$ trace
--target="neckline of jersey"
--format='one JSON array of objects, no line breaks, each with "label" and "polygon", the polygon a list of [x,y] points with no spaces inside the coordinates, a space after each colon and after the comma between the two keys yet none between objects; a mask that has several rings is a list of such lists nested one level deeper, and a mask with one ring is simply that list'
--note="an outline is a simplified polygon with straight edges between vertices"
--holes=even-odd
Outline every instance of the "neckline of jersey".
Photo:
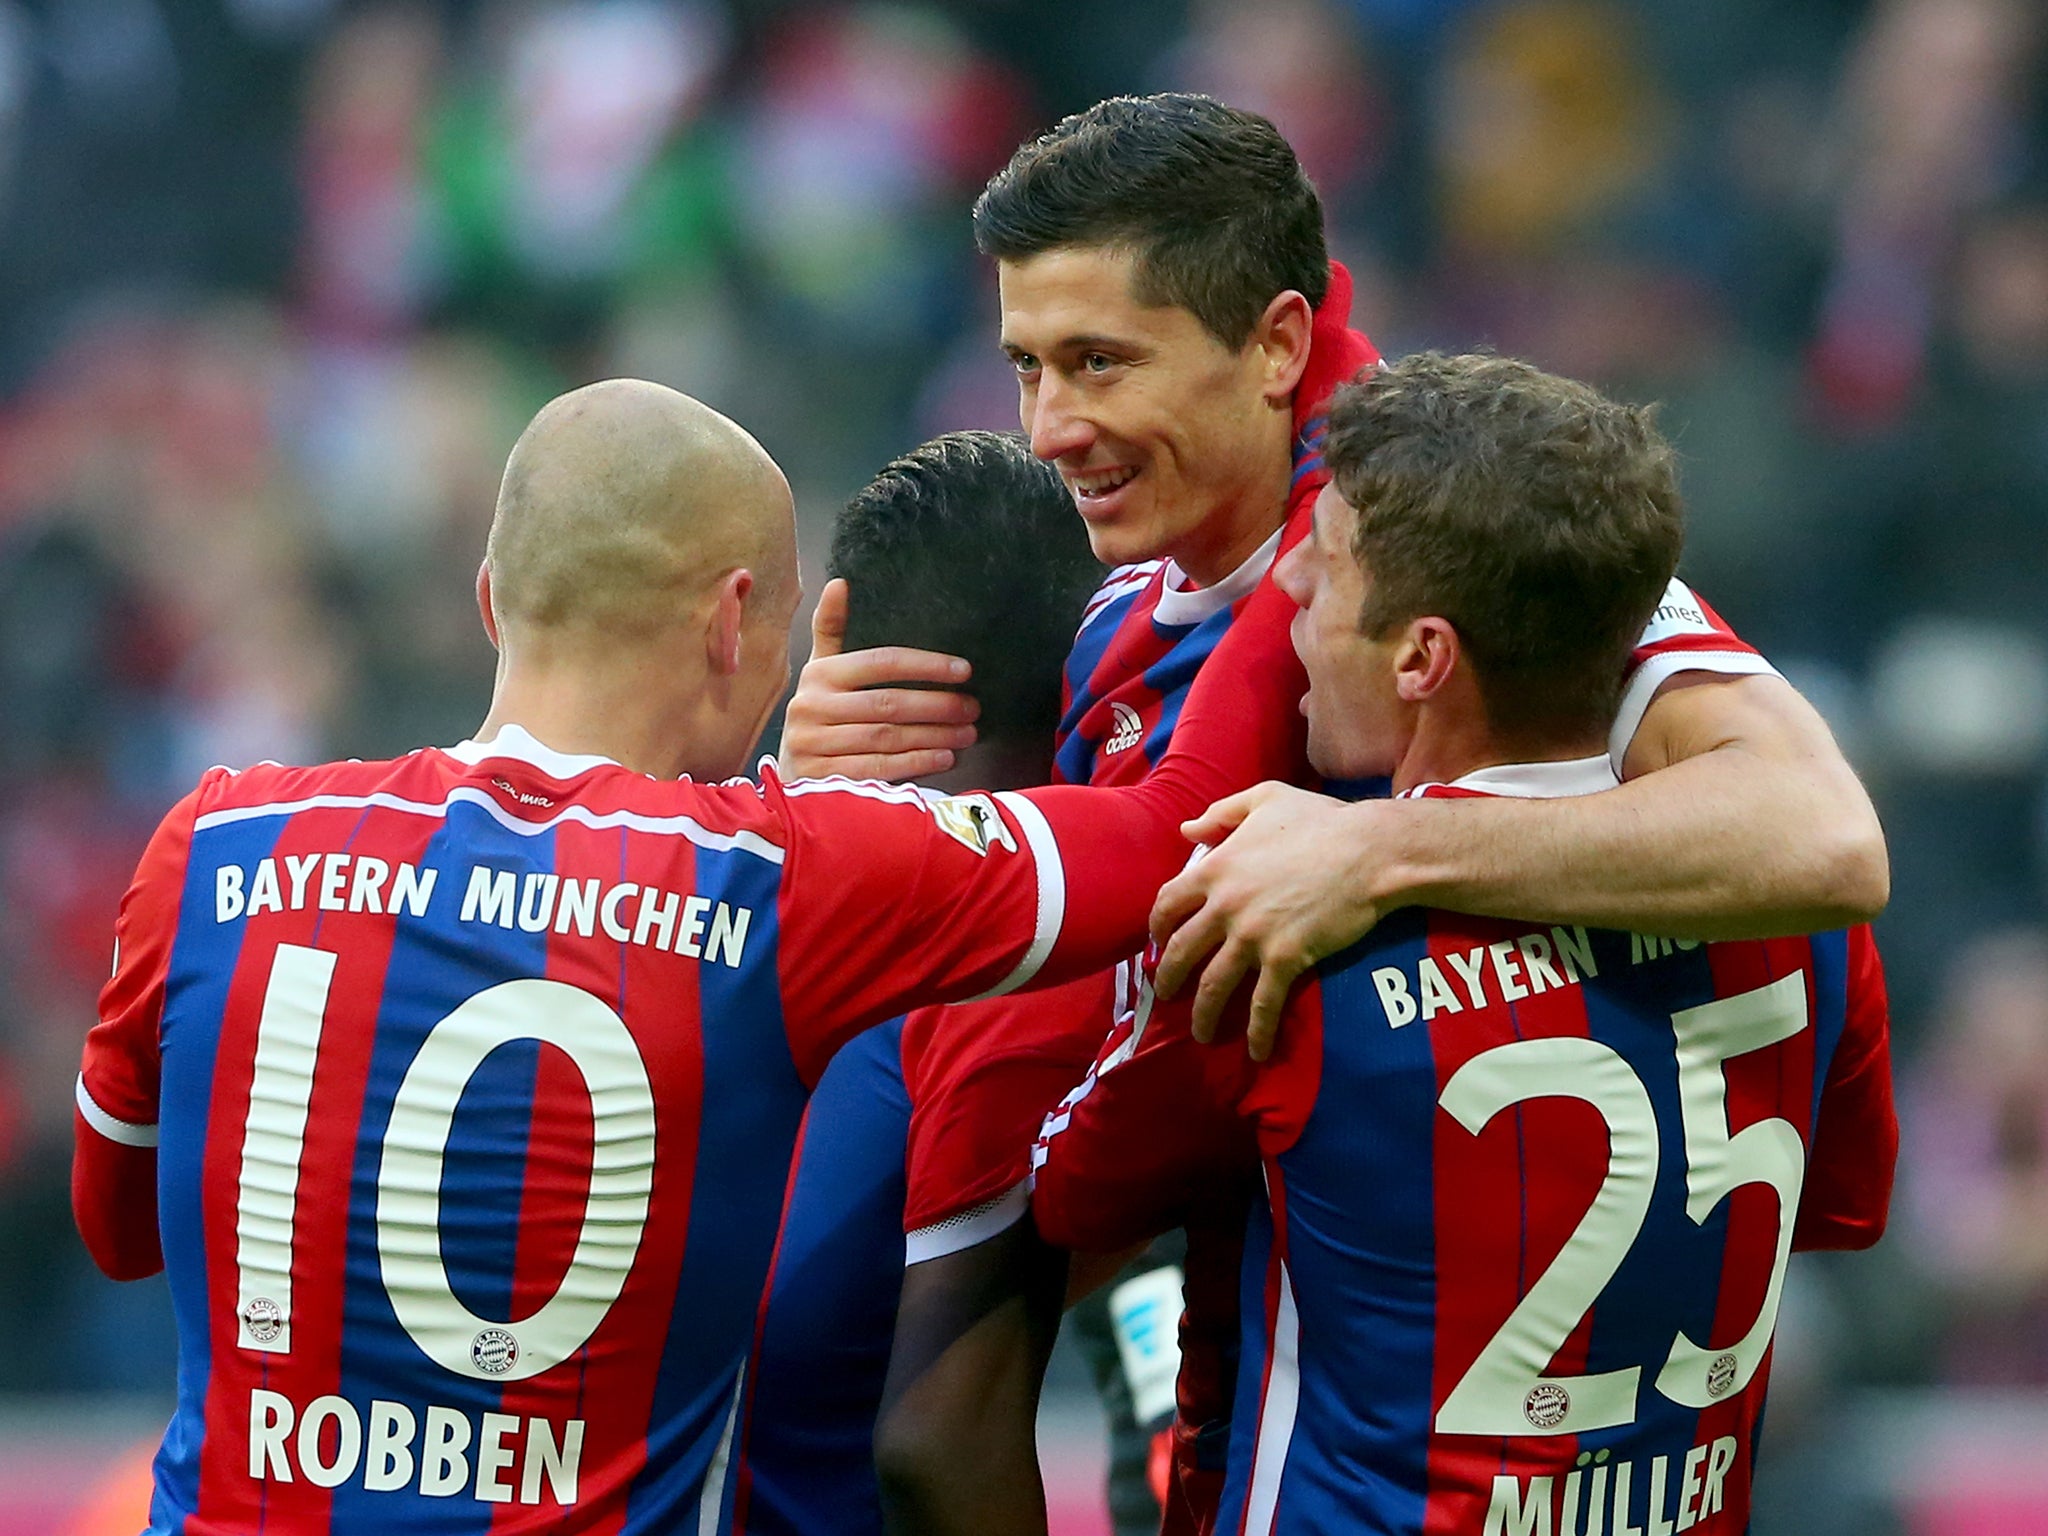
[{"label": "neckline of jersey", "polygon": [[1415,786],[1402,793],[1402,798],[1419,797],[1433,787],[1468,789],[1488,794],[1524,798],[1565,798],[1597,793],[1618,787],[1619,781],[1609,756],[1602,754],[1578,759],[1495,765],[1478,769],[1445,784],[1434,782]]},{"label": "neckline of jersey", "polygon": [[579,755],[562,753],[541,742],[522,726],[508,723],[500,727],[495,737],[487,743],[469,739],[441,750],[447,755],[471,766],[493,759],[511,759],[537,768],[557,780],[566,780],[596,768],[622,766],[614,759],[600,755]]},{"label": "neckline of jersey", "polygon": [[1188,576],[1175,559],[1166,561],[1160,597],[1152,615],[1157,623],[1175,627],[1199,623],[1250,593],[1273,565],[1284,529],[1279,528],[1237,568],[1212,587],[1187,587]]}]

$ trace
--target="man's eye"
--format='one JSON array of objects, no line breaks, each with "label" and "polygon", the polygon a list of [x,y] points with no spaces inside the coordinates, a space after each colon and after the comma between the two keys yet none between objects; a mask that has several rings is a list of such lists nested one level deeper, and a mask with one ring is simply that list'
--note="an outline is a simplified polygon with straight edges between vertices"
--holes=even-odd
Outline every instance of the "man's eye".
[{"label": "man's eye", "polygon": [[1102,353],[1090,353],[1085,355],[1082,360],[1084,371],[1095,375],[1106,372],[1114,365],[1114,359]]},{"label": "man's eye", "polygon": [[1010,359],[1015,370],[1021,376],[1029,376],[1037,373],[1040,368],[1039,359],[1029,354],[1016,353],[1011,355]]}]

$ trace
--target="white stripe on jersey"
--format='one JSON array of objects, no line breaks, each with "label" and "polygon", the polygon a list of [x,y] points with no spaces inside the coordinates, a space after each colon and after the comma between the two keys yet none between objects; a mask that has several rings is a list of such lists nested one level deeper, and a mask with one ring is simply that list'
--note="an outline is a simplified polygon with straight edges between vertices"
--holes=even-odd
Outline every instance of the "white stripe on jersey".
[{"label": "white stripe on jersey", "polygon": [[1654,654],[1629,674],[1609,739],[1609,757],[1618,776],[1630,745],[1658,690],[1666,680],[1689,671],[1701,671],[1731,676],[1754,675],[1780,676],[1776,668],[1761,656],[1744,650],[1710,651],[1673,651]]},{"label": "white stripe on jersey", "polygon": [[1032,1181],[1028,1176],[1009,1190],[983,1204],[906,1234],[905,1268],[966,1250],[1004,1232],[1024,1216],[1028,1208]]},{"label": "white stripe on jersey", "polygon": [[297,800],[209,811],[195,820],[194,832],[247,820],[290,815],[310,809],[357,809],[378,808],[443,819],[455,803],[479,805],[505,828],[520,835],[535,836],[567,821],[600,830],[619,827],[661,835],[678,835],[707,850],[745,852],[780,866],[785,850],[752,831],[714,832],[687,815],[657,817],[629,811],[597,812],[573,802],[545,821],[532,821],[513,815],[482,790],[458,785],[439,804],[411,800],[386,792],[357,795],[313,795]]},{"label": "white stripe on jersey", "polygon": [[158,1127],[155,1123],[141,1124],[123,1121],[105,1111],[91,1096],[81,1073],[76,1082],[75,1101],[83,1117],[91,1128],[105,1138],[125,1146],[155,1148],[159,1141]]},{"label": "white stripe on jersey", "polygon": [[1143,589],[1164,564],[1162,559],[1116,568],[1091,598],[1086,606],[1078,629],[1085,629],[1103,609],[1124,596]]},{"label": "white stripe on jersey", "polygon": [[883,802],[927,807],[933,802],[950,798],[947,792],[911,784],[897,784],[880,780],[856,779],[841,775],[832,775],[827,777],[784,780],[781,785],[786,795],[793,797],[822,793],[842,793]]},{"label": "white stripe on jersey", "polygon": [[1042,812],[1027,797],[1005,790],[992,797],[1010,811],[1033,855],[1036,873],[1037,904],[1034,940],[1011,973],[994,987],[968,1001],[977,1001],[1000,996],[1022,987],[1034,977],[1052,951],[1063,927],[1065,912],[1065,887],[1063,865],[1058,843]]},{"label": "white stripe on jersey", "polygon": [[721,1434],[706,1472],[700,1496],[697,1527],[698,1536],[719,1536],[724,1503],[725,1487],[732,1464],[732,1449],[736,1431],[737,1415],[743,1399],[746,1367],[743,1361],[736,1375],[731,1402]]},{"label": "white stripe on jersey", "polygon": [[1288,1269],[1283,1258],[1279,1266],[1279,1298],[1269,1339],[1268,1376],[1257,1429],[1243,1529],[1247,1536],[1269,1536],[1276,1523],[1279,1488],[1291,1442],[1299,1397],[1299,1323]]}]

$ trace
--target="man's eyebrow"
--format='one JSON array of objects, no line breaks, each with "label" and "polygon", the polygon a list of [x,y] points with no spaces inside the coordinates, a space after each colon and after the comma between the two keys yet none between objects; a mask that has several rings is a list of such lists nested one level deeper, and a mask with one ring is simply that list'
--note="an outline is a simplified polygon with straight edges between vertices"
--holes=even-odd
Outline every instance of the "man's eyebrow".
[{"label": "man's eyebrow", "polygon": [[[1099,351],[1134,353],[1144,350],[1139,343],[1131,339],[1096,333],[1082,333],[1061,338],[1046,350],[1064,353],[1079,353]],[[1026,347],[1008,338],[1003,338],[1000,345],[1007,354],[1034,353],[1039,350]]]}]

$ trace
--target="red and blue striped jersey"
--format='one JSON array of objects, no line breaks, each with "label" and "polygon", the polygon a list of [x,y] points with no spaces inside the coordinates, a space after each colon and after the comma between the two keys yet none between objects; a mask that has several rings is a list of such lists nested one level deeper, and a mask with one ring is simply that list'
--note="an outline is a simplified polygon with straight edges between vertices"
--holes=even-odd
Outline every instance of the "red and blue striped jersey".
[{"label": "red and blue striped jersey", "polygon": [[[563,757],[510,726],[494,741],[382,762],[212,772],[164,821],[146,853],[117,923],[117,964],[84,1054],[75,1207],[95,1256],[132,1249],[133,1225],[156,1218],[181,1342],[177,1408],[156,1463],[152,1532],[629,1532],[724,1528],[736,1403],[808,1088],[844,1040],[911,1003],[1100,968],[1141,936],[1151,889],[1181,862],[1175,819],[1222,785],[1192,770],[1180,798],[1059,790],[962,798],[846,781],[708,785],[653,779],[602,759]],[[1066,886],[1061,841],[1128,863],[1133,881]],[[155,1211],[124,1206],[117,1156],[155,1146]]]},{"label": "red and blue striped jersey", "polygon": [[[1797,939],[1707,944],[1416,910],[1399,913],[1296,989],[1269,1065],[1191,1042],[1183,1004],[1146,1009],[1135,1048],[1047,1122],[1032,1208],[1050,1238],[1087,1247],[1131,1241],[1174,1219],[1233,1158],[1255,1157],[1265,1176],[1242,1267],[1242,1358],[1218,1529],[1265,1534],[1344,1529],[1404,1536],[1589,1536],[1593,1532],[1743,1531],[1780,1289],[1793,1247],[1866,1247],[1882,1232],[1897,1146],[1882,973],[1867,929]],[[1604,760],[1487,770],[1428,793],[1577,793],[1614,781]]]}]

